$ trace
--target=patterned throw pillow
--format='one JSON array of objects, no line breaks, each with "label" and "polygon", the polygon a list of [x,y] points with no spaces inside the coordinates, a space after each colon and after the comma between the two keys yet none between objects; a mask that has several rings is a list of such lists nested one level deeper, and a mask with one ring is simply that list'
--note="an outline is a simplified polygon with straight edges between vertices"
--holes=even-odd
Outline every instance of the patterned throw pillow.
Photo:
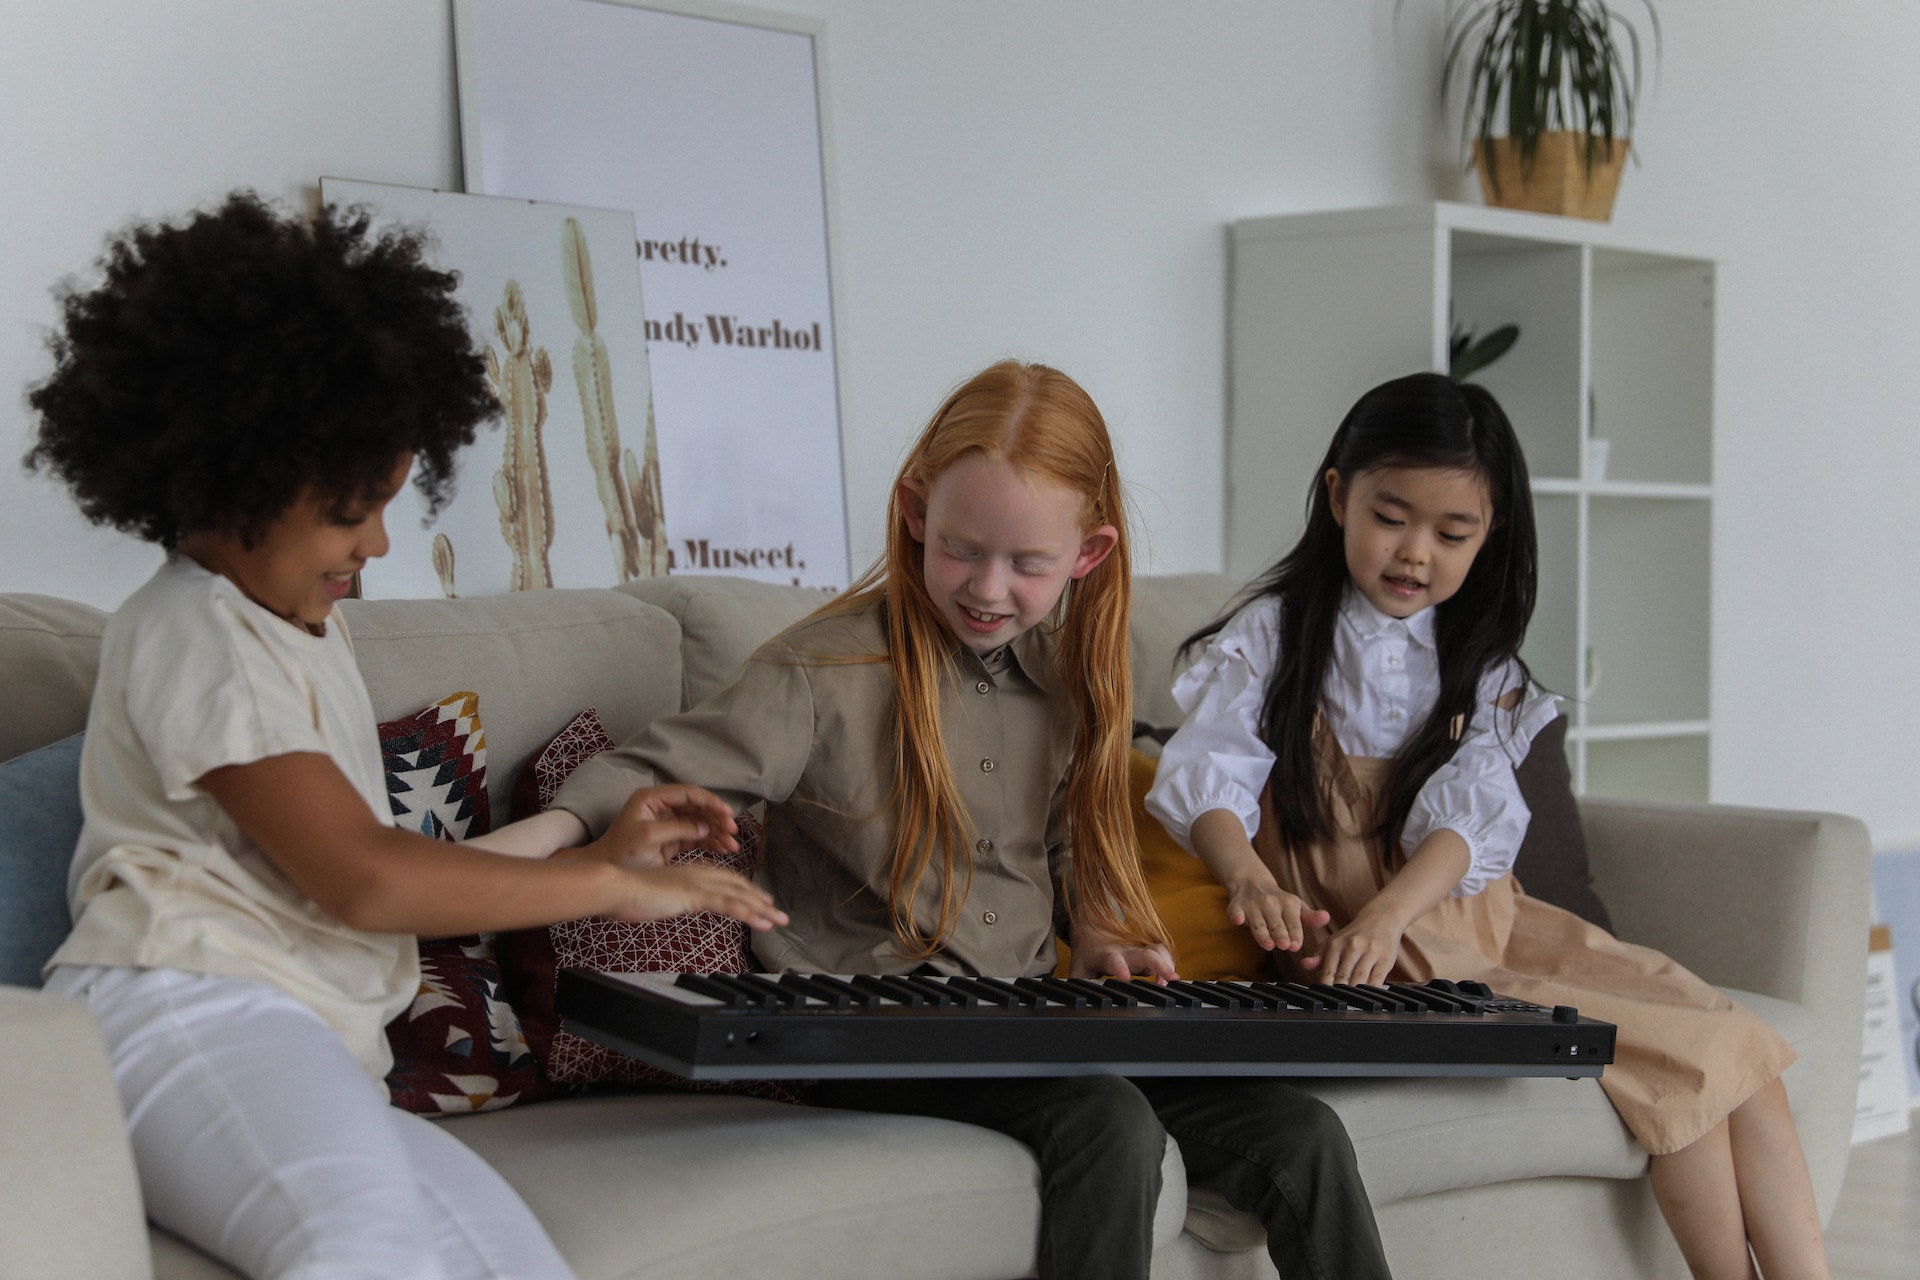
[{"label": "patterned throw pillow", "polygon": [[[413,1003],[386,1028],[395,1061],[386,1081],[394,1104],[415,1113],[435,1115],[484,1111],[551,1096],[557,1091],[541,1070],[514,1011],[505,1001],[493,934],[420,940],[421,984]],[[475,693],[460,691],[415,714],[378,726],[390,802],[398,825],[435,838],[456,840],[486,833],[490,828],[485,739]]]},{"label": "patterned throw pillow", "polygon": [[[620,972],[661,971],[742,973],[752,969],[745,925],[715,913],[695,913],[661,921],[634,923],[592,918],[501,935],[502,962],[510,996],[534,1052],[553,1082],[570,1085],[636,1084],[749,1093],[784,1100],[797,1099],[794,1089],[780,1082],[746,1082],[724,1085],[689,1082],[563,1030],[554,1004],[558,970],[576,967]],[[573,768],[614,744],[592,708],[581,713],[526,766],[515,789],[514,815],[517,819],[547,806]],[[750,875],[758,859],[760,827],[749,814],[740,819],[737,854],[698,848],[681,853],[674,861],[706,863]]]}]

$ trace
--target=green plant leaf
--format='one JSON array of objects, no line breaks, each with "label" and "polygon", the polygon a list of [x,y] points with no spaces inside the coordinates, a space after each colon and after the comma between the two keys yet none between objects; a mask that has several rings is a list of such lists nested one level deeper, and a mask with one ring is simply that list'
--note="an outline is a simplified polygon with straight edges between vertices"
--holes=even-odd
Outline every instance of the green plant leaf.
[{"label": "green plant leaf", "polygon": [[1456,381],[1465,382],[1473,375],[1498,360],[1514,345],[1519,336],[1518,325],[1509,323],[1496,328],[1477,341],[1472,340],[1471,331],[1456,328],[1450,342],[1449,376]]}]

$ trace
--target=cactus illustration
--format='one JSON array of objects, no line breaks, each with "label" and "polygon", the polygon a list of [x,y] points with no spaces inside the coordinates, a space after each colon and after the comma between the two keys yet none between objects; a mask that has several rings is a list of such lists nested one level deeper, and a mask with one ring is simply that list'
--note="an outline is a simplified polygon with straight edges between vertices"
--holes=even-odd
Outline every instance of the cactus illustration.
[{"label": "cactus illustration", "polygon": [[566,218],[562,230],[563,275],[572,316],[580,332],[574,342],[573,365],[583,411],[586,452],[594,471],[619,582],[666,573],[667,547],[659,491],[659,470],[651,406],[648,413],[644,468],[631,450],[622,448],[613,398],[608,350],[597,330],[597,304],[588,249],[583,230],[574,218]]},{"label": "cactus illustration", "polygon": [[552,385],[552,370],[547,351],[532,344],[523,292],[517,280],[508,279],[503,303],[494,310],[494,325],[505,355],[498,355],[490,343],[485,352],[485,371],[503,410],[506,423],[503,466],[494,474],[494,491],[500,513],[502,535],[514,557],[509,588],[514,591],[552,586],[549,552],[553,541],[554,518],[541,432],[547,415],[546,396]]},{"label": "cactus illustration", "polygon": [[439,579],[444,596],[449,599],[459,598],[455,587],[455,562],[454,549],[449,537],[443,532],[435,534],[432,542],[431,557],[433,567]]}]

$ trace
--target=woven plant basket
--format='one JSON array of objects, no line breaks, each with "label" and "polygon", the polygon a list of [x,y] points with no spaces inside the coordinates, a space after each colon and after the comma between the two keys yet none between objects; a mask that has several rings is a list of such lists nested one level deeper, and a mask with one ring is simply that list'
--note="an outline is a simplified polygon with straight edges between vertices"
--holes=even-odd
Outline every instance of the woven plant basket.
[{"label": "woven plant basket", "polygon": [[1541,134],[1531,170],[1523,176],[1518,153],[1510,138],[1493,139],[1490,150],[1484,142],[1474,142],[1474,156],[1485,203],[1492,206],[1608,221],[1629,147],[1627,139],[1615,139],[1609,148],[1603,141],[1590,173],[1586,164],[1586,135],[1570,131],[1555,131]]}]

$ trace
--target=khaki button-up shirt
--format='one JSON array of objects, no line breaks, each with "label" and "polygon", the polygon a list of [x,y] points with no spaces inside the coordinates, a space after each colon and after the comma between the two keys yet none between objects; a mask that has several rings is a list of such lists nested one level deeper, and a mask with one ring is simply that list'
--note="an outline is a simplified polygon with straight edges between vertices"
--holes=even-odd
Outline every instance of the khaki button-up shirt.
[{"label": "khaki button-up shirt", "polygon": [[[878,606],[804,623],[758,649],[735,684],[687,712],[661,719],[633,741],[584,763],[561,788],[554,802],[579,816],[596,836],[607,827],[636,786],[681,780],[714,789],[739,810],[764,799],[768,805],[758,880],[791,917],[789,924],[751,938],[758,960],[768,971],[898,974],[921,964],[903,955],[892,930],[888,893],[895,819],[889,805],[894,776],[895,700],[891,667],[883,661],[848,661],[886,652]],[[940,713],[944,746],[967,819],[956,855],[959,913],[943,949],[927,963],[942,972],[1008,977],[1048,973],[1054,966],[1055,874],[1064,874],[1062,787],[1072,748],[1075,712],[1051,670],[1052,642],[1036,627],[983,659],[956,643],[942,683]],[[913,902],[917,926],[930,937],[939,926],[941,880],[937,852]]]}]

